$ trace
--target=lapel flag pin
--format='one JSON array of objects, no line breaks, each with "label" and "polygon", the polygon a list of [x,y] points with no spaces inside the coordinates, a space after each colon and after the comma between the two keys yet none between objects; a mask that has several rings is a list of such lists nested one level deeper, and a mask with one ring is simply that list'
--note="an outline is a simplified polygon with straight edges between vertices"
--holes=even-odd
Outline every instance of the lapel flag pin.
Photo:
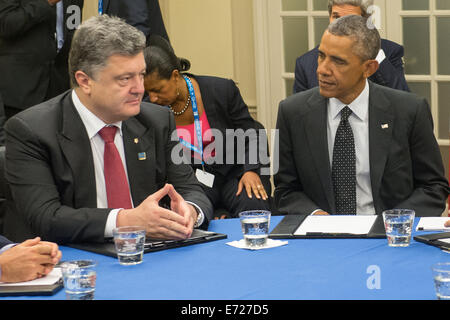
[{"label": "lapel flag pin", "polygon": [[138,160],[146,160],[146,153],[144,152],[140,152],[142,153],[138,153]]},{"label": "lapel flag pin", "polygon": [[388,129],[389,127],[389,125],[387,124],[382,124],[381,127],[383,129]]},{"label": "lapel flag pin", "polygon": [[134,142],[136,145],[139,141],[139,139],[138,138],[134,138]]}]

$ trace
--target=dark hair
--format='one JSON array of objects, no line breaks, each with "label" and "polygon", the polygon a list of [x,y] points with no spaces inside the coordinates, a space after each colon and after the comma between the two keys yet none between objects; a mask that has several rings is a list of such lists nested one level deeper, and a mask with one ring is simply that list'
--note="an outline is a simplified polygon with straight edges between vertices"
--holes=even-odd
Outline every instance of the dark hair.
[{"label": "dark hair", "polygon": [[381,45],[381,39],[378,31],[374,26],[369,26],[368,21],[366,18],[356,15],[348,15],[335,20],[328,26],[328,32],[336,36],[344,36],[353,38],[354,42],[352,51],[364,61],[376,59]]},{"label": "dark hair", "polygon": [[154,35],[149,38],[148,45],[144,51],[144,56],[146,64],[146,73],[151,74],[156,71],[161,79],[169,79],[171,76],[173,71],[177,70],[181,73],[189,70],[191,65],[189,60],[182,58],[178,58],[175,54],[173,49],[167,40],[159,36]]}]

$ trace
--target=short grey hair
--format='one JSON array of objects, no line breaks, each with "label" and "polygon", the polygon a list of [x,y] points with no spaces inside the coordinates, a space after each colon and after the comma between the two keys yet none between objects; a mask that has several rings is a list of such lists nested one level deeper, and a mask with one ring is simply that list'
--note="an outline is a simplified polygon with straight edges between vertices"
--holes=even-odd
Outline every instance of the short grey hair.
[{"label": "short grey hair", "polygon": [[108,58],[114,55],[135,56],[144,50],[146,43],[145,35],[140,31],[119,18],[115,17],[111,17],[105,14],[105,15],[96,16],[89,19],[82,23],[74,35],[69,56],[69,73],[71,82],[73,87],[79,87],[74,74],[78,71],[82,71],[90,77],[95,78],[97,72],[106,66]]},{"label": "short grey hair", "polygon": [[353,38],[354,42],[353,51],[363,61],[372,60],[376,58],[381,46],[381,40],[379,32],[376,28],[371,28],[368,26],[367,19],[357,15],[348,15],[335,20],[329,25],[327,31],[336,36],[345,36]]},{"label": "short grey hair", "polygon": [[369,13],[368,12],[369,7],[373,5],[373,0],[329,0],[328,3],[328,8],[329,16],[331,16],[332,12],[332,7],[334,6],[349,5],[357,7],[360,7],[362,15],[362,17],[368,18],[371,14]]}]

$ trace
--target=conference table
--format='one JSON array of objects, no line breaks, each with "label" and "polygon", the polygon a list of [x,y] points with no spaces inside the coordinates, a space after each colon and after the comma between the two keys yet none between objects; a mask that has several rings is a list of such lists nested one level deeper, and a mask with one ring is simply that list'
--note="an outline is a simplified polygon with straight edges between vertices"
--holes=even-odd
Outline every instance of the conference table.
[{"label": "conference table", "polygon": [[[305,300],[436,300],[431,266],[438,262],[450,262],[450,254],[435,247],[411,240],[410,247],[394,248],[387,246],[387,239],[286,239],[288,245],[262,250],[247,250],[228,246],[227,242],[243,239],[239,219],[211,220],[209,231],[227,234],[227,239],[176,248],[145,254],[142,264],[131,266],[121,266],[115,258],[68,247],[61,246],[62,260],[93,259],[98,261],[95,300],[102,300]],[[8,300],[45,299],[65,300],[65,293],[63,289],[51,296],[33,296],[1,297]],[[271,216],[271,231],[281,220],[283,216]],[[413,236],[420,233],[413,230]]]}]

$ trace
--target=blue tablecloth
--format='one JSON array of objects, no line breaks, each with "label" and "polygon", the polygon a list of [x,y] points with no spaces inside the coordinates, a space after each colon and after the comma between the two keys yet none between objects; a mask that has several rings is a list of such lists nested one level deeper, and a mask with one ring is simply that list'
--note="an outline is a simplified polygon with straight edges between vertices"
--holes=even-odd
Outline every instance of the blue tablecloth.
[{"label": "blue tablecloth", "polygon": [[[256,251],[242,250],[225,244],[230,241],[243,238],[238,218],[210,222],[210,231],[228,234],[228,239],[201,244],[145,254],[143,263],[135,266],[121,266],[116,259],[109,257],[62,246],[63,260],[82,259],[94,259],[98,261],[95,299],[104,300],[116,299],[185,300],[285,300],[312,299],[355,299],[359,300],[378,299],[436,299],[431,269],[432,264],[439,262],[450,262],[450,254],[439,249],[412,240],[411,245],[405,248],[389,248],[386,239],[289,239],[287,245],[281,247]],[[15,297],[5,297],[1,299],[65,299],[65,294],[63,289],[53,296]],[[273,215],[271,223],[271,231],[282,217]]]}]

